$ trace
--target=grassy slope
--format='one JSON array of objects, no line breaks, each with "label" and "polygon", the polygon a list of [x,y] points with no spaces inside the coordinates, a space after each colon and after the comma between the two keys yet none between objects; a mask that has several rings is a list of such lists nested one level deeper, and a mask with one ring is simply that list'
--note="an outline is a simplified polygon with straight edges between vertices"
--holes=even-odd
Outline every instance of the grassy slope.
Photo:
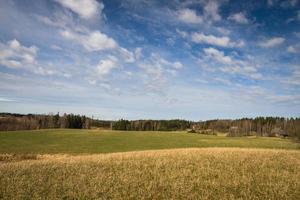
[{"label": "grassy slope", "polygon": [[199,147],[236,147],[259,148],[294,149],[299,148],[299,144],[294,143],[287,139],[254,137],[250,138],[243,137],[239,138],[232,138],[221,136],[214,136],[202,135],[180,132],[133,132],[111,131],[83,130],[58,129],[56,130],[20,131],[8,132],[0,132],[0,153],[35,153],[40,154],[63,153],[73,154],[84,153],[102,153],[119,152],[143,150],[176,148]]},{"label": "grassy slope", "polygon": [[0,162],[0,199],[122,199],[299,199],[300,193],[300,151],[286,150],[248,149],[234,148],[214,148],[192,149],[184,149],[168,150],[106,154],[73,156],[55,155],[47,155],[39,156],[37,160],[33,160],[6,162]]}]

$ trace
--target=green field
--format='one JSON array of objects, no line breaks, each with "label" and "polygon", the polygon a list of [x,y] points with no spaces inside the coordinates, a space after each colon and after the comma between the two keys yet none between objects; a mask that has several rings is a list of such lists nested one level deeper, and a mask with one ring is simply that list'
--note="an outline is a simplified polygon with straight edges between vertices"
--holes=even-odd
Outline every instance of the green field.
[{"label": "green field", "polygon": [[299,149],[299,144],[288,139],[260,137],[231,137],[208,135],[204,135],[182,132],[137,132],[94,130],[56,129],[58,130],[46,130],[20,131],[0,132],[0,153],[22,153],[45,154],[80,154],[121,152],[145,150],[162,149],[186,148],[195,147],[236,147],[251,148],[286,149]]},{"label": "green field", "polygon": [[299,144],[289,139],[264,137],[227,137],[221,134],[217,136],[180,132],[132,132],[100,130],[82,130],[59,129],[55,130],[16,131],[8,132],[0,132],[0,199],[160,199],[295,199],[299,199],[300,193],[300,157]]}]

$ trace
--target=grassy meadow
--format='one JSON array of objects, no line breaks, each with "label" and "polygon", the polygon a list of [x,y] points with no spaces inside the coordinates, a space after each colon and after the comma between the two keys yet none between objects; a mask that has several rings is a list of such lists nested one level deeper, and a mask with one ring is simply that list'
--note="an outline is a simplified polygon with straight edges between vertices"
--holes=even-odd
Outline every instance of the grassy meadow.
[{"label": "grassy meadow", "polygon": [[233,138],[222,135],[217,136],[196,134],[181,132],[133,132],[98,130],[81,130],[59,129],[54,130],[20,131],[0,132],[0,199],[299,199],[300,193],[300,157],[299,144],[287,139],[259,137],[239,137]]},{"label": "grassy meadow", "polygon": [[188,148],[195,147],[201,148],[204,147],[232,147],[255,148],[284,149],[299,149],[299,143],[296,143],[288,139],[265,137],[227,137],[223,135],[216,136],[212,135],[205,135],[182,132],[144,132],[122,131],[96,130],[61,129],[51,130],[17,131],[0,132],[0,153],[14,153],[18,154],[22,153],[45,154],[88,154],[120,152],[160,149]]}]

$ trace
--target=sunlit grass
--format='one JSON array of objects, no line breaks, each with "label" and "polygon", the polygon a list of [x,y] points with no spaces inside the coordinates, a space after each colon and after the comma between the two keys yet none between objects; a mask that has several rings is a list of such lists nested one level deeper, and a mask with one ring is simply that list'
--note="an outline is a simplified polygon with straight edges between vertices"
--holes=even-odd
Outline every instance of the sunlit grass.
[{"label": "sunlit grass", "polygon": [[279,150],[228,148],[207,148],[195,149],[185,149],[150,151],[76,156],[62,155],[46,155],[38,156],[32,160],[15,161],[0,161],[0,199],[114,199],[299,199],[300,193],[300,151],[294,150]]},{"label": "sunlit grass", "polygon": [[158,149],[183,148],[194,147],[232,147],[255,148],[295,149],[299,148],[299,144],[295,143],[288,139],[260,137],[237,137],[233,138],[222,135],[215,136],[213,135],[205,135],[182,132],[134,132],[95,130],[82,130],[59,129],[55,130],[20,131],[0,132],[0,153],[26,153],[41,154],[64,153],[72,154],[91,153],[102,153],[119,152],[145,150]]}]

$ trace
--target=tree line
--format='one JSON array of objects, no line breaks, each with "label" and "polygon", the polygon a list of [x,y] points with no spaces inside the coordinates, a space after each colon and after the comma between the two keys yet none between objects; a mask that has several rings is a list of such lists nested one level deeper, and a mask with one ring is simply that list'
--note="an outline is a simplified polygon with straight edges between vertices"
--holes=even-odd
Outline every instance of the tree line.
[{"label": "tree line", "polygon": [[300,118],[267,117],[258,117],[254,118],[245,118],[233,120],[224,120],[220,119],[203,121],[197,122],[175,119],[177,120],[135,120],[131,121],[122,119],[117,121],[113,122],[112,129],[114,130],[137,131],[168,131],[185,130],[190,129],[194,132],[212,134],[215,132],[221,132],[228,133],[228,136],[249,136],[253,135],[262,136],[285,136],[296,137],[300,139]]},{"label": "tree line", "polygon": [[300,118],[267,117],[245,118],[233,120],[229,120],[219,119],[195,122],[191,121],[178,119],[170,120],[128,120],[122,119],[115,121],[108,121],[90,118],[85,116],[70,114],[59,115],[59,113],[55,114],[42,115],[30,114],[25,115],[9,113],[0,113],[0,130],[28,130],[50,128],[67,128],[88,129],[92,127],[116,130],[133,131],[164,131],[193,130],[191,131],[206,134],[213,134],[216,132],[221,132],[228,133],[228,136],[248,136],[252,135],[263,136],[288,136],[300,139]]},{"label": "tree line", "polygon": [[60,117],[59,113],[55,114],[41,115],[33,114],[21,115],[23,114],[5,113],[0,113],[0,130],[4,131],[19,130],[33,130],[37,129],[58,128],[65,128],[84,129],[88,129],[94,126],[110,127],[110,122],[106,121],[96,120],[90,118],[83,115],[68,114],[64,114]]},{"label": "tree line", "polygon": [[191,127],[192,122],[191,121],[175,119],[173,120],[137,120],[131,121],[122,119],[117,121],[113,122],[112,127],[113,130],[117,130],[136,131],[168,131],[185,130]]},{"label": "tree line", "polygon": [[205,130],[209,129],[213,131],[226,132],[228,133],[228,136],[249,136],[253,135],[262,136],[285,136],[296,137],[300,139],[300,118],[294,118],[272,117],[257,117],[255,118],[245,118],[234,120],[211,120],[199,122],[193,124],[193,128],[197,130]]}]

